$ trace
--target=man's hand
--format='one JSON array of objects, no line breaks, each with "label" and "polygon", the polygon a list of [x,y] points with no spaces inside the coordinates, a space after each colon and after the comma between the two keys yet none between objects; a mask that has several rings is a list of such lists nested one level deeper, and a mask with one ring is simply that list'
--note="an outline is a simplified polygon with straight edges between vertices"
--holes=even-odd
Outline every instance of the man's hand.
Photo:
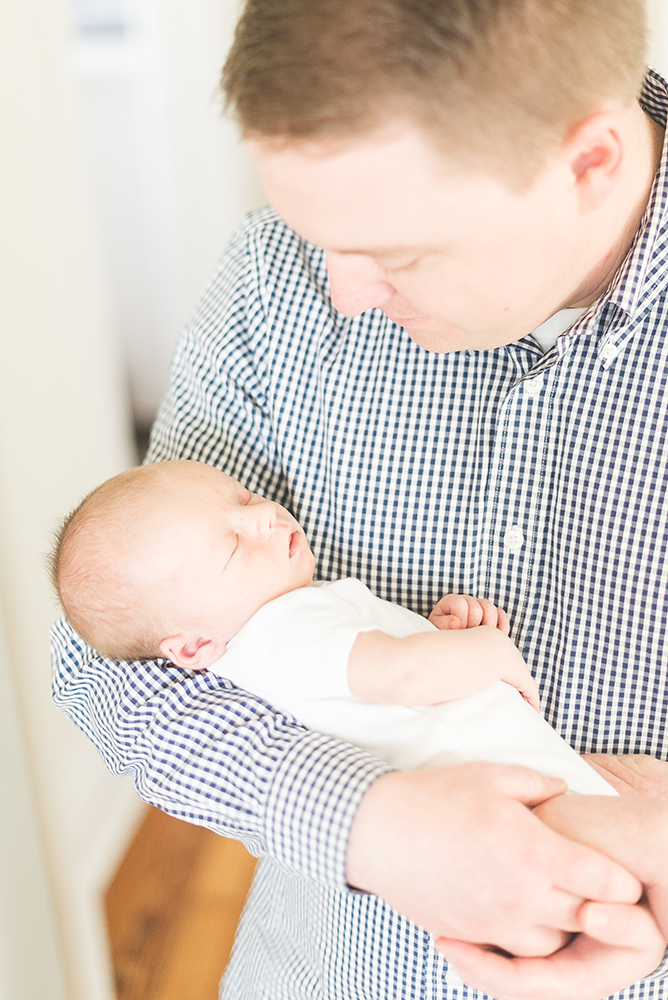
[{"label": "man's hand", "polygon": [[496,607],[488,599],[478,599],[471,596],[448,594],[437,603],[429,616],[429,621],[440,629],[463,629],[476,627],[480,625],[489,625],[497,628],[508,636],[510,629],[508,617],[502,609]]},{"label": "man's hand", "polygon": [[391,772],[378,779],[363,798],[351,829],[347,859],[347,875],[350,885],[378,895],[408,917],[437,936],[494,944],[515,955],[532,956],[549,954],[566,943],[570,933],[580,929],[579,909],[585,899],[634,904],[642,892],[640,883],[623,868],[589,848],[567,840],[546,827],[527,808],[564,791],[565,783],[519,766],[470,763],[407,772]]},{"label": "man's hand", "polygon": [[599,1000],[650,974],[658,967],[663,957],[666,943],[648,909],[643,905],[598,904],[584,903],[580,910],[583,929],[596,937],[580,934],[566,947],[545,958],[517,958],[505,957],[475,945],[460,941],[437,940],[435,946],[448,960],[466,984],[503,1000]]},{"label": "man's hand", "polygon": [[621,794],[640,794],[647,797],[668,801],[668,763],[646,754],[629,755],[589,754],[583,758],[610,783]]}]

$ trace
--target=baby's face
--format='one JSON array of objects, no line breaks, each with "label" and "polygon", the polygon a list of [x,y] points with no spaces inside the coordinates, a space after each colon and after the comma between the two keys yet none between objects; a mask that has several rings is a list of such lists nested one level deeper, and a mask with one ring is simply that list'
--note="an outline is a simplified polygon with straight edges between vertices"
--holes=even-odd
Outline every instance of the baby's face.
[{"label": "baby's face", "polygon": [[193,462],[164,462],[164,475],[159,476],[155,493],[156,505],[143,538],[147,544],[143,551],[152,581],[158,581],[159,591],[175,619],[174,631],[196,627],[215,634],[225,642],[229,641],[263,604],[283,594],[310,584],[314,568],[314,559],[301,527],[284,507],[248,492],[241,484],[209,466]]}]

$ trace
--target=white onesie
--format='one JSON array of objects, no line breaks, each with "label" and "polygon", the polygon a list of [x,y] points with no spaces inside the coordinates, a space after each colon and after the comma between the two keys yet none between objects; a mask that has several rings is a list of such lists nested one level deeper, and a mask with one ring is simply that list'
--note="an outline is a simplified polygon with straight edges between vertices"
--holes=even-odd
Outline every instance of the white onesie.
[{"label": "white onesie", "polygon": [[565,777],[571,791],[587,794],[617,794],[509,685],[499,680],[480,693],[438,705],[409,707],[368,702],[351,695],[347,682],[347,663],[352,646],[359,632],[377,629],[399,637],[436,627],[415,613],[375,597],[362,583],[352,578],[295,590],[264,605],[230,642],[223,657],[211,666],[213,671],[294,716],[309,728],[355,744],[401,770],[471,760],[522,764],[551,775]]}]

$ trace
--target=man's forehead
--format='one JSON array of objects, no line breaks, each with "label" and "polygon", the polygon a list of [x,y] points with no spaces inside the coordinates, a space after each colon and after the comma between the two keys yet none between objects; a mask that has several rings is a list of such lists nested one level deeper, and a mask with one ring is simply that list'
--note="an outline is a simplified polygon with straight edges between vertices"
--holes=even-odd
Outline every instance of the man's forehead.
[{"label": "man's forehead", "polygon": [[369,173],[375,177],[399,174],[408,170],[413,174],[419,171],[439,176],[462,174],[463,170],[437,150],[421,129],[408,122],[396,121],[369,133],[341,138],[303,141],[275,138],[253,137],[248,140],[249,149],[260,171],[272,178],[284,172],[295,171],[317,177],[328,177],[334,174],[349,177],[356,176],[361,184],[364,176]]},{"label": "man's forehead", "polygon": [[311,243],[342,252],[376,254],[400,254],[417,246],[427,247],[435,243],[436,219],[446,217],[454,230],[479,203],[511,195],[496,180],[482,173],[473,173],[443,154],[414,126],[396,123],[384,130],[342,144],[292,143],[253,139],[248,145],[264,182],[269,200],[287,223]]}]

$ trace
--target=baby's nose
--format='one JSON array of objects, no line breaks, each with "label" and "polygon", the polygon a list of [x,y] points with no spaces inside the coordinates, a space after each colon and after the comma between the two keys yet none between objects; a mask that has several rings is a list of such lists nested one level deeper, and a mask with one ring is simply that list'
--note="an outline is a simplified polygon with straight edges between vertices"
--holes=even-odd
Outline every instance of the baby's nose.
[{"label": "baby's nose", "polygon": [[253,526],[258,538],[262,540],[266,538],[271,534],[276,518],[276,506],[272,501],[264,500],[246,508],[252,516]]}]

